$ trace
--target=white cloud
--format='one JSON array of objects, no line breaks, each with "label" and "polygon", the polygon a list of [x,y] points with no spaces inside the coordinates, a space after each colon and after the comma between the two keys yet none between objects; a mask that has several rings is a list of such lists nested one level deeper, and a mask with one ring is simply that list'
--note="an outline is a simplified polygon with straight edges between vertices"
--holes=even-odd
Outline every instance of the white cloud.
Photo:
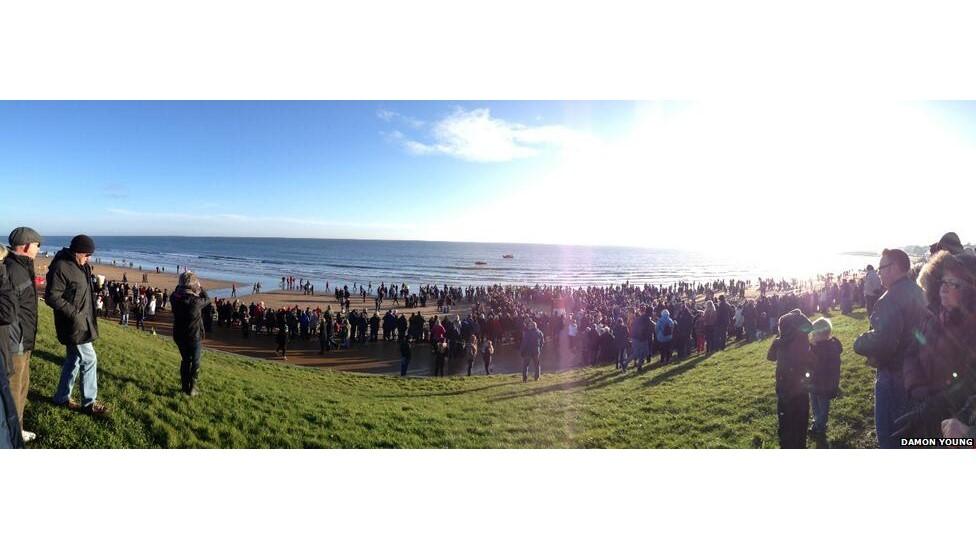
[{"label": "white cloud", "polygon": [[449,115],[433,124],[428,142],[401,135],[395,137],[409,153],[417,155],[430,155],[439,154],[474,162],[503,162],[535,156],[547,149],[571,147],[591,141],[588,135],[560,125],[529,126],[492,117],[488,108],[468,110],[457,108]]},{"label": "white cloud", "polygon": [[401,123],[414,128],[420,128],[424,126],[425,122],[416,118],[408,116],[386,109],[379,109],[377,112],[377,117],[386,122],[394,123]]}]

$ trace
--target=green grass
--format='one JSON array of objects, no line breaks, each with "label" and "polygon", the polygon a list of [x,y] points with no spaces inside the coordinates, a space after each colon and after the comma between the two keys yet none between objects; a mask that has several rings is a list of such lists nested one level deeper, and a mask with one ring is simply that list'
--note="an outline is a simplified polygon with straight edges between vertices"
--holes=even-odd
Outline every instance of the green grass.
[{"label": "green grass", "polygon": [[[736,344],[707,358],[696,357],[636,374],[618,375],[611,365],[544,375],[541,381],[522,384],[520,376],[506,375],[431,379],[386,377],[311,370],[215,352],[203,352],[199,397],[185,398],[179,391],[179,355],[172,340],[101,322],[101,338],[97,340],[99,397],[113,409],[109,417],[95,418],[49,404],[58,379],[64,348],[56,342],[50,310],[42,304],[38,343],[34,354],[26,426],[40,435],[31,448],[300,448],[305,447],[406,448],[762,448],[777,447],[773,364],[765,359],[770,339],[747,345]],[[862,310],[849,317],[834,314],[835,335],[844,343],[841,396],[831,404],[830,444],[833,448],[875,447],[873,424],[873,371],[850,350],[852,341],[867,325]]]}]

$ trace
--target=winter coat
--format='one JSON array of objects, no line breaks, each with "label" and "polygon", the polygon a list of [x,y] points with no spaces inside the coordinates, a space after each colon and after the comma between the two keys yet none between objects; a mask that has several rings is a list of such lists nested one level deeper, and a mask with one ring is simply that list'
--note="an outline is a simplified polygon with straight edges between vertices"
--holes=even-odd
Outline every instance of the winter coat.
[{"label": "winter coat", "polygon": [[14,315],[10,325],[11,351],[16,352],[18,346],[22,343],[24,352],[33,350],[37,331],[38,299],[35,283],[35,272],[33,260],[29,257],[9,253],[3,261],[13,290],[12,297],[13,311]]},{"label": "winter coat", "polygon": [[858,337],[854,342],[853,349],[857,354],[868,357],[871,366],[901,374],[905,360],[909,353],[915,338],[920,332],[922,322],[928,313],[926,300],[920,287],[912,280],[906,277],[898,281],[880,297],[873,309],[870,319],[871,329]]},{"label": "winter coat", "polygon": [[949,388],[959,384],[976,385],[976,318],[958,322],[943,322],[938,315],[931,314],[923,321],[920,337],[916,338],[905,362],[904,373],[905,388],[913,400],[921,401],[942,393],[953,393],[953,402],[949,403],[951,408],[957,408],[962,405],[960,398],[965,394]]},{"label": "winter coat", "polygon": [[97,321],[93,282],[90,265],[81,266],[76,262],[74,253],[67,248],[63,248],[57,254],[49,267],[46,279],[45,301],[54,311],[55,325],[58,341],[65,345],[77,345],[91,342],[98,338]]},{"label": "winter coat", "polygon": [[205,290],[201,290],[198,295],[185,286],[178,286],[170,297],[173,319],[173,339],[179,345],[197,342],[203,339],[205,333],[203,317],[203,309],[212,303]]},{"label": "winter coat", "polygon": [[810,392],[818,396],[829,398],[836,398],[839,390],[842,344],[835,336],[827,340],[818,342],[812,345],[812,350],[817,359],[811,373],[811,388]]},{"label": "winter coat", "polygon": [[[667,343],[671,341],[674,335],[676,328],[674,320],[670,318],[669,310],[662,311],[660,319],[656,323],[655,335],[658,342]],[[666,327],[670,327],[670,333],[666,335],[665,331]]]},{"label": "winter coat", "polygon": [[630,334],[625,324],[616,324],[613,329],[614,340],[617,351],[628,349],[630,344]]},{"label": "winter coat", "polygon": [[652,327],[653,325],[650,317],[646,314],[642,314],[635,319],[633,329],[632,336],[635,341],[647,343],[651,340]]},{"label": "winter coat", "polygon": [[805,394],[806,390],[805,385],[806,374],[814,368],[816,357],[810,347],[807,335],[812,327],[811,323],[797,308],[779,318],[779,329],[780,335],[774,339],[767,354],[767,359],[776,362],[775,382],[777,396],[782,399],[787,399]]},{"label": "winter coat", "polygon": [[522,336],[522,340],[520,348],[520,354],[524,357],[537,357],[541,354],[541,350],[545,339],[544,334],[536,328],[537,329],[528,329],[523,332]]},{"label": "winter coat", "polygon": [[[10,324],[16,320],[13,296],[13,291],[4,263],[0,261],[0,360],[5,365],[0,370],[0,376],[5,378],[14,371],[11,359],[11,348],[16,349],[13,345],[13,339],[8,335],[11,330]],[[0,247],[0,259],[6,252],[6,248]]]}]

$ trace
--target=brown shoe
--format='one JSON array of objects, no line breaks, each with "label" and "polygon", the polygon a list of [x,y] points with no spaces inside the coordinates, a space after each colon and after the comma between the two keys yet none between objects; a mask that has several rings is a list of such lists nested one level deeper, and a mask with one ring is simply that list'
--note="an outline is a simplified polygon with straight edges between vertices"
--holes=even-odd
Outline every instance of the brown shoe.
[{"label": "brown shoe", "polygon": [[54,402],[54,405],[68,408],[69,410],[76,411],[80,410],[83,407],[78,402],[70,398],[67,402],[61,403]]},{"label": "brown shoe", "polygon": [[109,411],[107,407],[101,403],[96,401],[90,405],[84,407],[84,413],[91,415],[99,416],[106,415]]}]

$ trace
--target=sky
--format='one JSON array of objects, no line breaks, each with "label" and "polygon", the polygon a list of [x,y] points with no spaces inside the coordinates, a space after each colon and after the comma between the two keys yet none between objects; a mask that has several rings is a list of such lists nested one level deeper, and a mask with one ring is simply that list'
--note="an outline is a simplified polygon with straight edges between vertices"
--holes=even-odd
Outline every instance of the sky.
[{"label": "sky", "polygon": [[690,249],[815,249],[819,251],[876,251],[884,247],[931,243],[951,229],[965,240],[976,240],[970,188],[976,177],[976,103],[823,102],[751,102],[430,101],[214,102],[150,101],[62,102],[0,102],[0,233],[27,224],[46,234],[225,236],[398,239],[612,245]]}]

